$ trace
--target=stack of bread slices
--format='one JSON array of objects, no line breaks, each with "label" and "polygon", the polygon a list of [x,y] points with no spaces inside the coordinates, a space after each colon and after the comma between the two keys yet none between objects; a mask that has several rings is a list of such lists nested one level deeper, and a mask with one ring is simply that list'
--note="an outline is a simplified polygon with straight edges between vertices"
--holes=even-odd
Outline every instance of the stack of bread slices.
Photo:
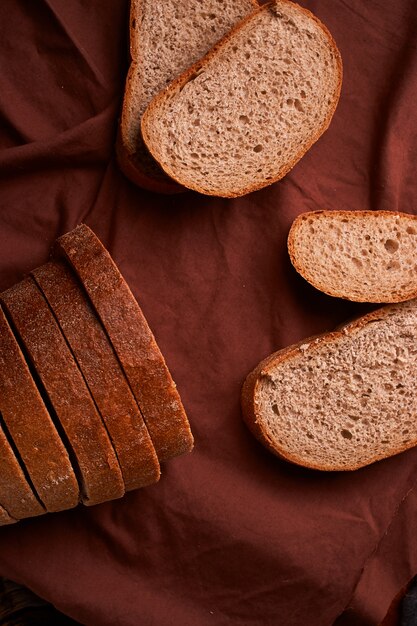
[{"label": "stack of bread slices", "polygon": [[33,271],[29,276],[0,295],[0,524],[9,524],[25,518],[72,508],[80,502],[89,506],[122,497],[125,492],[155,483],[160,478],[160,462],[192,450],[193,438],[180,397],[151,331],[138,304],[107,250],[87,226],[82,225],[57,240],[53,260]]},{"label": "stack of bread slices", "polygon": [[327,128],[336,109],[342,83],[342,66],[340,54],[327,28],[310,12],[287,0],[276,0],[260,6],[253,0],[132,0],[130,21],[131,64],[126,83],[117,147],[119,164],[126,176],[144,189],[172,194],[187,188],[208,195],[231,197],[241,196],[281,179],[298,161]]},{"label": "stack of bread slices", "polygon": [[292,263],[299,273],[315,287],[330,295],[360,302],[389,304],[345,325],[336,331],[309,338],[276,352],[261,362],[247,378],[243,387],[242,402],[244,419],[255,436],[276,455],[300,465],[321,470],[354,470],[417,445],[417,397],[415,391],[417,365],[417,216],[385,211],[319,211],[301,215],[292,225],[288,239],[288,247]]}]

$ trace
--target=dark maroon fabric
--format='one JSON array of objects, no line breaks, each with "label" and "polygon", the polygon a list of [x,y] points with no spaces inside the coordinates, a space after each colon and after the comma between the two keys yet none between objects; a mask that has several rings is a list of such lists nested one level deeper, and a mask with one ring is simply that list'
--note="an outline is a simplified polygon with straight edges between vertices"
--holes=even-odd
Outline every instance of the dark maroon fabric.
[{"label": "dark maroon fabric", "polygon": [[284,180],[264,190],[236,200],[214,199],[191,193],[167,198],[137,189],[119,173],[114,157],[114,142],[127,62],[127,5],[125,1],[43,0],[4,0],[0,4],[0,289],[5,289],[47,259],[53,239],[85,220],[107,245],[142,306],[180,390],[197,442],[193,453],[165,464],[159,484],[127,495],[123,500],[89,509],[82,508],[0,529],[0,574],[24,584],[84,624],[102,626],[205,626],[242,625],[331,626],[338,618],[344,625],[375,624],[383,617],[393,597],[417,571],[416,495],[417,449],[352,473],[325,474],[291,466],[273,457],[254,440],[240,419],[239,393],[246,374],[266,355],[309,335],[327,330],[368,308],[328,297],[308,286],[292,269],[286,251],[286,238],[292,219],[303,211],[318,209],[390,209],[416,213],[417,6],[414,0],[302,0],[326,23],[339,45],[344,62],[344,82],[340,103],[329,130]]}]

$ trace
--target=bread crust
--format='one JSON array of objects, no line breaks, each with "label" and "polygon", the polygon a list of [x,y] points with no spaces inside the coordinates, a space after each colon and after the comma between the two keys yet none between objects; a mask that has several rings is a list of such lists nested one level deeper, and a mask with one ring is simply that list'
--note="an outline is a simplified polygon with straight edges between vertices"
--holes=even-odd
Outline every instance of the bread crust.
[{"label": "bread crust", "polygon": [[[301,458],[290,454],[278,446],[276,442],[271,440],[263,424],[262,416],[258,410],[256,398],[261,377],[268,376],[270,368],[300,355],[307,355],[316,350],[324,343],[331,343],[347,334],[351,335],[373,321],[386,318],[397,305],[393,304],[378,309],[343,325],[338,330],[313,336],[276,352],[261,361],[258,365],[247,377],[243,385],[241,395],[242,417],[252,434],[271,452],[282,459],[312,469],[324,471],[352,471],[386,458],[385,454],[376,454],[370,457],[366,464],[360,463],[347,466],[325,466],[308,462]],[[388,455],[393,456],[417,445],[417,439],[399,447]]]},{"label": "bread crust", "polygon": [[116,154],[118,163],[121,170],[128,179],[136,185],[146,190],[157,193],[166,194],[176,194],[185,192],[187,190],[172,180],[161,170],[161,175],[160,179],[148,176],[143,169],[139,158],[129,150],[124,140],[128,130],[125,121],[125,117],[127,113],[132,95],[132,84],[137,65],[140,58],[140,48],[137,42],[137,37],[135,31],[136,21],[140,18],[141,0],[131,0],[129,16],[129,43],[131,60],[127,76],[118,131],[116,143]]},{"label": "bread crust", "polygon": [[86,225],[82,224],[56,241],[55,253],[64,256],[71,265],[82,283],[98,316],[102,323],[114,348],[138,404],[141,410],[159,459],[163,461],[191,450],[193,446],[193,438],[188,420],[178,392],[154,337],[141,310],[130,289],[107,250],[96,236]]},{"label": "bread crust", "polygon": [[46,298],[80,368],[109,434],[119,462],[127,491],[146,486],[159,481],[160,469],[156,453],[143,419],[105,332],[71,270],[63,262],[52,261],[33,271],[32,275]]},{"label": "bread crust", "polygon": [[339,74],[336,92],[327,116],[322,125],[313,136],[307,146],[301,150],[293,159],[284,166],[275,178],[248,186],[237,193],[225,190],[221,193],[212,194],[207,192],[197,185],[191,184],[179,176],[168,166],[160,162],[156,151],[148,132],[148,126],[152,126],[151,117],[154,110],[160,102],[182,88],[192,76],[202,70],[213,57],[230,41],[253,19],[261,12],[273,10],[275,6],[275,1],[269,2],[260,7],[241,21],[202,58],[172,82],[151,101],[142,117],[141,124],[142,136],[150,153],[169,177],[184,186],[205,195],[215,195],[219,197],[233,198],[242,196],[260,189],[280,180],[288,173],[328,128],[337,106],[339,100],[343,77],[343,69],[341,56],[333,37],[325,25],[314,15],[306,9],[288,0],[279,0],[293,7],[298,11],[306,15],[315,22],[324,32],[335,56]]},{"label": "bread crust", "polygon": [[75,470],[81,483],[83,504],[91,505],[124,496],[124,483],[118,462],[106,430],[96,409],[88,389],[62,334],[45,299],[32,278],[27,278],[0,295],[0,300],[7,311],[27,351],[28,356],[33,363],[73,452],[78,464]]},{"label": "bread crust", "polygon": [[0,422],[0,505],[12,519],[18,520],[39,515],[46,513],[45,509],[37,499],[25,477],[21,467],[9,443]]},{"label": "bread crust", "polygon": [[[117,136],[116,145],[116,155],[119,167],[123,173],[131,182],[145,190],[166,195],[183,193],[189,191],[185,188],[172,181],[164,174],[163,178],[159,179],[148,177],[141,169],[141,165],[139,159],[132,153],[128,149],[123,140],[123,122],[122,122]],[[128,92],[126,92],[125,98],[129,97]]]},{"label": "bread crust", "polygon": [[[189,191],[187,188],[179,184],[165,173],[162,167],[160,177],[149,176],[144,170],[141,164],[140,158],[129,150],[124,139],[128,131],[127,124],[124,120],[130,105],[132,97],[132,84],[137,66],[140,61],[140,49],[135,31],[136,22],[140,19],[141,11],[141,0],[132,0],[130,8],[129,34],[131,63],[128,72],[125,88],[118,134],[116,144],[116,153],[120,169],[131,182],[149,191],[164,194],[177,194]],[[259,6],[256,0],[251,0],[253,5],[255,11]],[[146,149],[145,142],[142,146]]]},{"label": "bread crust", "polygon": [[5,509],[0,506],[0,526],[9,525],[17,522],[18,521],[14,519],[9,515]]},{"label": "bread crust", "polygon": [[[291,227],[288,235],[287,244],[288,251],[292,265],[299,274],[313,286],[320,291],[334,297],[342,297],[347,300],[357,302],[381,303],[381,300],[356,298],[345,292],[343,295],[331,288],[325,289],[311,278],[307,278],[303,264],[298,260],[296,251],[295,240],[299,229],[302,222],[309,219],[315,219],[323,215],[331,217],[337,216],[342,217],[348,220],[353,220],[359,217],[366,219],[384,218],[391,219],[395,217],[410,219],[415,221],[417,227],[417,216],[395,211],[373,211],[369,210],[355,211],[346,211],[338,210],[334,211],[324,210],[319,210],[300,214],[294,221]],[[416,289],[406,292],[401,296],[396,297],[394,293],[390,299],[384,298],[384,302],[389,303],[397,303],[409,300],[417,297],[417,287]]]},{"label": "bread crust", "polygon": [[75,507],[79,501],[79,487],[67,452],[36,386],[19,346],[2,310],[0,308],[0,410],[3,420],[20,456],[40,500],[50,513]]}]

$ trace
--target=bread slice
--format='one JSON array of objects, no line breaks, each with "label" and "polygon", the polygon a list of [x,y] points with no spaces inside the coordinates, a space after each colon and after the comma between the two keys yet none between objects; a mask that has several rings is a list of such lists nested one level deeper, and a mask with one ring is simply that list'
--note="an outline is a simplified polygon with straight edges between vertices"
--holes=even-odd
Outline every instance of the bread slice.
[{"label": "bread slice", "polygon": [[45,509],[38,499],[27,479],[24,472],[4,430],[4,425],[0,416],[0,505],[10,517],[17,521],[22,519],[40,515],[46,513]]},{"label": "bread slice", "polygon": [[75,507],[79,502],[79,487],[68,454],[37,388],[22,352],[3,312],[0,307],[0,411],[5,425],[37,494],[47,511],[54,512]]},{"label": "bread slice", "polygon": [[94,308],[104,327],[116,353],[137,402],[141,410],[159,459],[163,461],[191,450],[193,446],[193,438],[188,420],[178,392],[158,345],[136,300],[109,253],[90,228],[85,225],[81,225],[72,231],[59,238],[56,243],[55,253],[66,258],[78,276],[86,291]]},{"label": "bread slice", "polygon": [[151,156],[143,142],[140,130],[141,117],[152,98],[169,84],[172,80],[200,58],[237,23],[259,6],[254,0],[183,0],[179,2],[175,0],[132,0],[130,12],[130,52],[132,60],[126,82],[117,146],[117,154],[120,167],[126,176],[136,184],[146,189],[163,193],[177,193],[185,190],[165,174]]},{"label": "bread slice", "polygon": [[201,60],[154,98],[142,118],[142,134],[149,150],[169,176],[188,188],[210,195],[230,197],[240,196],[270,184],[286,174],[328,127],[338,102],[342,78],[342,66],[339,52],[329,32],[310,12],[287,0],[277,0],[262,7],[247,18]]},{"label": "bread slice", "polygon": [[354,470],[417,445],[417,397],[415,393],[415,380],[417,369],[417,299],[409,301],[384,307],[348,324],[338,331],[311,338],[276,353],[267,358],[247,377],[242,392],[242,405],[244,419],[255,436],[275,454],[293,463],[321,470]]},{"label": "bread slice", "polygon": [[183,0],[132,0],[130,15],[130,47],[132,60],[126,83],[117,148],[119,165],[127,177],[143,188],[164,193],[176,193],[185,189],[167,177],[150,155],[143,142],[140,130],[141,117],[152,98],[175,78],[201,57],[238,22],[259,6],[254,0]]},{"label": "bread slice", "polygon": [[417,297],[417,216],[402,213],[385,211],[317,211],[300,215],[293,223],[288,238],[288,248],[291,260],[296,270],[316,288],[330,295],[354,301],[387,303],[403,301]]},{"label": "bread slice", "polygon": [[34,270],[32,275],[46,298],[81,370],[93,398],[106,426],[118,459],[127,491],[149,485],[159,480],[160,468],[157,456],[146,426],[113,349],[82,288],[68,266],[62,262],[52,261]]},{"label": "bread slice", "polygon": [[45,299],[33,280],[27,278],[1,294],[0,299],[14,325],[28,356],[37,372],[45,394],[54,410],[69,449],[74,466],[81,484],[82,500],[84,504],[91,505],[124,496],[124,483],[119,464],[107,432],[79,369]]}]

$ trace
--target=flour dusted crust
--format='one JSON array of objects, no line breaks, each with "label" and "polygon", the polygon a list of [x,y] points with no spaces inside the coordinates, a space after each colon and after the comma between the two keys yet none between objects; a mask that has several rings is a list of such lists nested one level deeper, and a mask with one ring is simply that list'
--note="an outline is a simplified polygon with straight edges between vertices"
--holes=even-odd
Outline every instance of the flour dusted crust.
[{"label": "flour dusted crust", "polygon": [[64,262],[52,261],[40,267],[31,273],[50,305],[85,379],[93,398],[106,426],[119,461],[127,491],[149,485],[157,481],[161,475],[157,456],[144,421],[106,334],[76,278],[70,269]]},{"label": "flour dusted crust", "polygon": [[[266,4],[240,22],[235,28],[207,53],[205,57],[193,65],[154,98],[149,105],[142,118],[141,128],[143,138],[148,149],[152,155],[169,177],[188,188],[204,194],[225,197],[238,197],[260,189],[277,181],[285,176],[320,137],[328,127],[334,114],[339,99],[343,74],[341,57],[335,42],[328,30],[314,15],[307,10],[287,0],[278,0]],[[167,155],[167,145],[162,145],[158,130],[161,126],[161,117],[164,113],[163,108],[181,92],[188,83],[196,78],[208,68],[212,68],[223,51],[234,42],[238,51],[240,42],[239,38],[250,24],[255,22],[262,13],[270,12],[279,16],[281,8],[286,6],[293,14],[298,13],[299,17],[307,18],[318,27],[325,38],[329,49],[335,60],[337,77],[337,84],[333,93],[329,94],[329,98],[327,113],[322,123],[316,125],[315,131],[308,134],[308,139],[298,153],[286,162],[281,162],[277,173],[266,178],[237,188],[233,184],[216,185],[216,189],[212,188],[208,189],[193,180],[193,173],[190,165],[186,177]],[[185,157],[182,153],[176,160],[180,161]],[[244,158],[239,165],[244,170]],[[170,140],[174,141],[174,134]],[[183,151],[185,146],[180,146]],[[276,162],[276,158],[270,158]],[[260,133],[264,130],[259,128]],[[211,145],[210,151],[214,150]]]},{"label": "flour dusted crust", "polygon": [[288,237],[288,250],[291,261],[297,272],[317,289],[329,295],[355,301],[381,303],[394,303],[412,299],[417,296],[416,250],[417,240],[417,216],[393,211],[326,211],[322,210],[300,214],[293,222]]},{"label": "flour dusted crust", "polygon": [[48,511],[53,512],[71,508],[79,503],[79,488],[66,450],[36,386],[23,355],[3,312],[0,307],[0,412],[40,500]]},{"label": "flour dusted crust", "polygon": [[44,508],[36,498],[30,486],[14,453],[0,423],[0,506],[5,510],[9,517],[18,520],[30,517],[42,515],[46,512]]},{"label": "flour dusted crust", "polygon": [[28,278],[1,294],[0,299],[8,313],[32,363],[36,370],[62,429],[66,435],[69,448],[82,488],[82,500],[85,505],[92,505],[120,497],[125,493],[124,484],[119,464],[106,430],[93,402],[90,393],[48,305],[42,294],[32,279]]},{"label": "flour dusted crust", "polygon": [[64,256],[76,272],[88,295],[93,306],[105,329],[116,353],[141,411],[160,461],[165,460],[191,450],[193,446],[193,436],[178,392],[154,337],[138,304],[107,250],[93,232],[85,225],[80,225],[71,232],[59,238],[56,244],[56,253]]},{"label": "flour dusted crust", "polygon": [[[410,434],[410,438],[406,444],[390,447],[388,451],[382,446],[374,446],[365,462],[352,462],[342,466],[336,463],[312,463],[299,454],[291,454],[278,442],[276,437],[272,436],[265,419],[262,403],[260,399],[260,387],[262,379],[268,378],[273,370],[277,371],[281,365],[299,359],[305,360],[326,344],[330,346],[342,338],[352,336],[376,322],[383,322],[396,314],[399,310],[417,306],[416,300],[409,303],[402,303],[386,306],[370,313],[344,325],[337,331],[314,336],[272,354],[265,359],[247,376],[242,389],[241,399],[243,419],[252,433],[266,448],[279,457],[290,462],[307,467],[324,471],[335,470],[351,471],[409,449],[417,444],[417,437]],[[339,392],[343,398],[343,388]],[[301,403],[303,398],[298,398]],[[413,327],[413,333],[417,332]],[[338,364],[334,364],[335,370]]]}]

